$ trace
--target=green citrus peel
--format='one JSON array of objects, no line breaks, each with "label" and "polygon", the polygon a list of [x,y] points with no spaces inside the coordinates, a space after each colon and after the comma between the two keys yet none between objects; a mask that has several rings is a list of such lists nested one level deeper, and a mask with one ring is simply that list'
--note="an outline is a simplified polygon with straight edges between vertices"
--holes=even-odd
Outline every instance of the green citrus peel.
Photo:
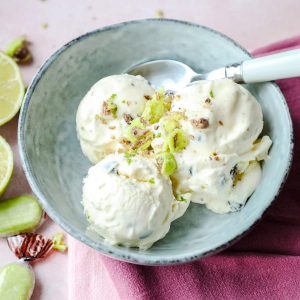
[{"label": "green citrus peel", "polygon": [[160,157],[162,161],[162,165],[161,170],[162,173],[168,176],[171,176],[176,170],[177,166],[175,158],[173,154],[171,153],[166,152],[162,153]]},{"label": "green citrus peel", "polygon": [[62,252],[66,251],[68,247],[67,246],[64,242],[64,234],[61,232],[56,233],[53,237],[53,250],[57,250]]},{"label": "green citrus peel", "polygon": [[167,152],[173,153],[182,151],[187,145],[188,141],[182,129],[179,120],[183,117],[179,114],[174,114],[169,116],[164,120],[163,125],[163,135],[164,139],[163,150]]},{"label": "green citrus peel", "polygon": [[118,110],[116,103],[115,105],[114,101],[117,96],[116,94],[112,94],[110,98],[109,98],[107,102],[107,106],[109,110],[114,118],[117,118],[117,108]]},{"label": "green citrus peel", "polygon": [[125,137],[130,143],[130,150],[133,151],[138,152],[142,152],[148,149],[151,145],[152,139],[153,141],[154,136],[153,132],[152,132],[146,128],[145,122],[146,121],[141,118],[137,118],[133,120],[127,128]]},{"label": "green citrus peel", "polygon": [[161,89],[152,96],[151,100],[147,101],[145,107],[144,111],[141,116],[151,124],[157,123],[160,119],[165,113],[166,112],[170,110],[171,102],[169,98],[165,99],[165,94],[164,89],[161,88]]}]

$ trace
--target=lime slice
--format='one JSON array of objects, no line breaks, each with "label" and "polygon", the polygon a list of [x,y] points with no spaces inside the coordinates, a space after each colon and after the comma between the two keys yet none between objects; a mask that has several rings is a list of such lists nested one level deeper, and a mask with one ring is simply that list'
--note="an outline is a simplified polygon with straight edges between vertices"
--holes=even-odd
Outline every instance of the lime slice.
[{"label": "lime slice", "polygon": [[3,194],[10,180],[13,170],[13,154],[11,149],[8,143],[0,136],[0,196]]},{"label": "lime slice", "polygon": [[5,53],[0,52],[0,126],[4,124],[10,120],[16,115],[19,110],[23,100],[24,96],[24,85],[21,76],[20,71],[16,63],[11,58],[4,54]]}]

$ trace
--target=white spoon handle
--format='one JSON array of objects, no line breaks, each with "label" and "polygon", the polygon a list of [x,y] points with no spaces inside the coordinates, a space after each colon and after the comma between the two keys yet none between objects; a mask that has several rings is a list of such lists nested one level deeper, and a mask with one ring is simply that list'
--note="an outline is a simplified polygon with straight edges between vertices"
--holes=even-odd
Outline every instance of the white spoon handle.
[{"label": "white spoon handle", "polygon": [[274,80],[300,76],[300,49],[288,51],[253,59],[242,62],[241,66],[242,78],[245,83],[262,82]]}]

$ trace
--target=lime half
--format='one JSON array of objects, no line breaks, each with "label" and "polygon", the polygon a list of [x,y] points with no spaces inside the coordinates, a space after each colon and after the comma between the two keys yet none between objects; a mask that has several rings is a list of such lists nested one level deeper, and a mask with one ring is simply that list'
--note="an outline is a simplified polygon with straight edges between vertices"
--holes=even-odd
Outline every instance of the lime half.
[{"label": "lime half", "polygon": [[4,54],[5,53],[0,52],[0,126],[4,124],[10,120],[16,115],[19,110],[23,100],[24,96],[24,85],[21,76],[19,68],[15,62],[11,58]]},{"label": "lime half", "polygon": [[11,178],[13,170],[13,154],[11,148],[7,142],[0,135],[0,196],[3,194]]}]

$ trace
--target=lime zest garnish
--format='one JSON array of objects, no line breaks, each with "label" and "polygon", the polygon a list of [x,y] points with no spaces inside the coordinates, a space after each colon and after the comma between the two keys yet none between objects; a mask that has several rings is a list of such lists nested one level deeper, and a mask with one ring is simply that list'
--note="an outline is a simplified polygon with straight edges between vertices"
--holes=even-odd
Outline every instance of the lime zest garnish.
[{"label": "lime zest garnish", "polygon": [[117,96],[117,94],[112,94],[108,100],[107,102],[107,106],[109,110],[114,118],[117,118],[117,108],[118,110],[116,103],[115,105],[114,101]]},{"label": "lime zest garnish", "polygon": [[182,129],[175,129],[174,131],[167,136],[164,145],[164,149],[170,151],[170,153],[173,153],[182,151],[186,146],[188,142],[186,138]]},{"label": "lime zest garnish", "polygon": [[127,128],[126,134],[126,138],[131,142],[134,143],[138,141],[142,136],[143,135],[146,128],[145,124],[141,122],[141,120],[140,118],[136,118],[132,120],[130,124]]},{"label": "lime zest garnish", "polygon": [[185,135],[183,130],[181,129],[181,125],[179,121],[179,120],[183,118],[183,116],[179,114],[174,114],[170,115],[164,120],[163,125],[163,135],[164,139],[163,150],[167,152],[173,153],[182,151],[187,145],[188,144],[188,140]]},{"label": "lime zest garnish", "polygon": [[137,154],[135,152],[131,152],[127,151],[124,153],[124,156],[127,160],[128,164],[131,164],[132,160],[131,158]]},{"label": "lime zest garnish", "polygon": [[170,108],[171,104],[169,100],[165,101],[165,93],[163,88],[162,88],[152,96],[150,100],[146,102],[144,112],[143,110],[142,116],[145,120],[150,122],[150,124],[152,124],[157,123],[160,119],[165,113],[166,111],[170,110]]},{"label": "lime zest garnish", "polygon": [[187,202],[187,199],[186,199],[180,195],[179,197],[178,195],[177,199],[176,197],[177,201],[183,202]]},{"label": "lime zest garnish", "polygon": [[149,183],[154,184],[155,184],[155,179],[154,178],[150,178],[148,181]]},{"label": "lime zest garnish", "polygon": [[210,90],[209,94],[211,98],[214,98],[214,95],[212,90]]},{"label": "lime zest garnish", "polygon": [[61,232],[57,232],[59,233],[54,234],[53,239],[53,250],[57,250],[63,252],[67,250],[68,246],[64,243],[63,238],[64,240],[64,234]]},{"label": "lime zest garnish", "polygon": [[146,127],[144,120],[141,116],[140,118],[133,119],[127,128],[125,137],[128,142],[129,142],[128,146],[129,146],[131,150],[135,151],[142,152],[148,149],[151,145],[151,143],[154,137],[154,133]]},{"label": "lime zest garnish", "polygon": [[160,158],[162,162],[161,172],[166,175],[169,176],[170,176],[175,173],[175,172],[177,168],[177,164],[174,156],[172,153],[164,152],[160,157]]}]

